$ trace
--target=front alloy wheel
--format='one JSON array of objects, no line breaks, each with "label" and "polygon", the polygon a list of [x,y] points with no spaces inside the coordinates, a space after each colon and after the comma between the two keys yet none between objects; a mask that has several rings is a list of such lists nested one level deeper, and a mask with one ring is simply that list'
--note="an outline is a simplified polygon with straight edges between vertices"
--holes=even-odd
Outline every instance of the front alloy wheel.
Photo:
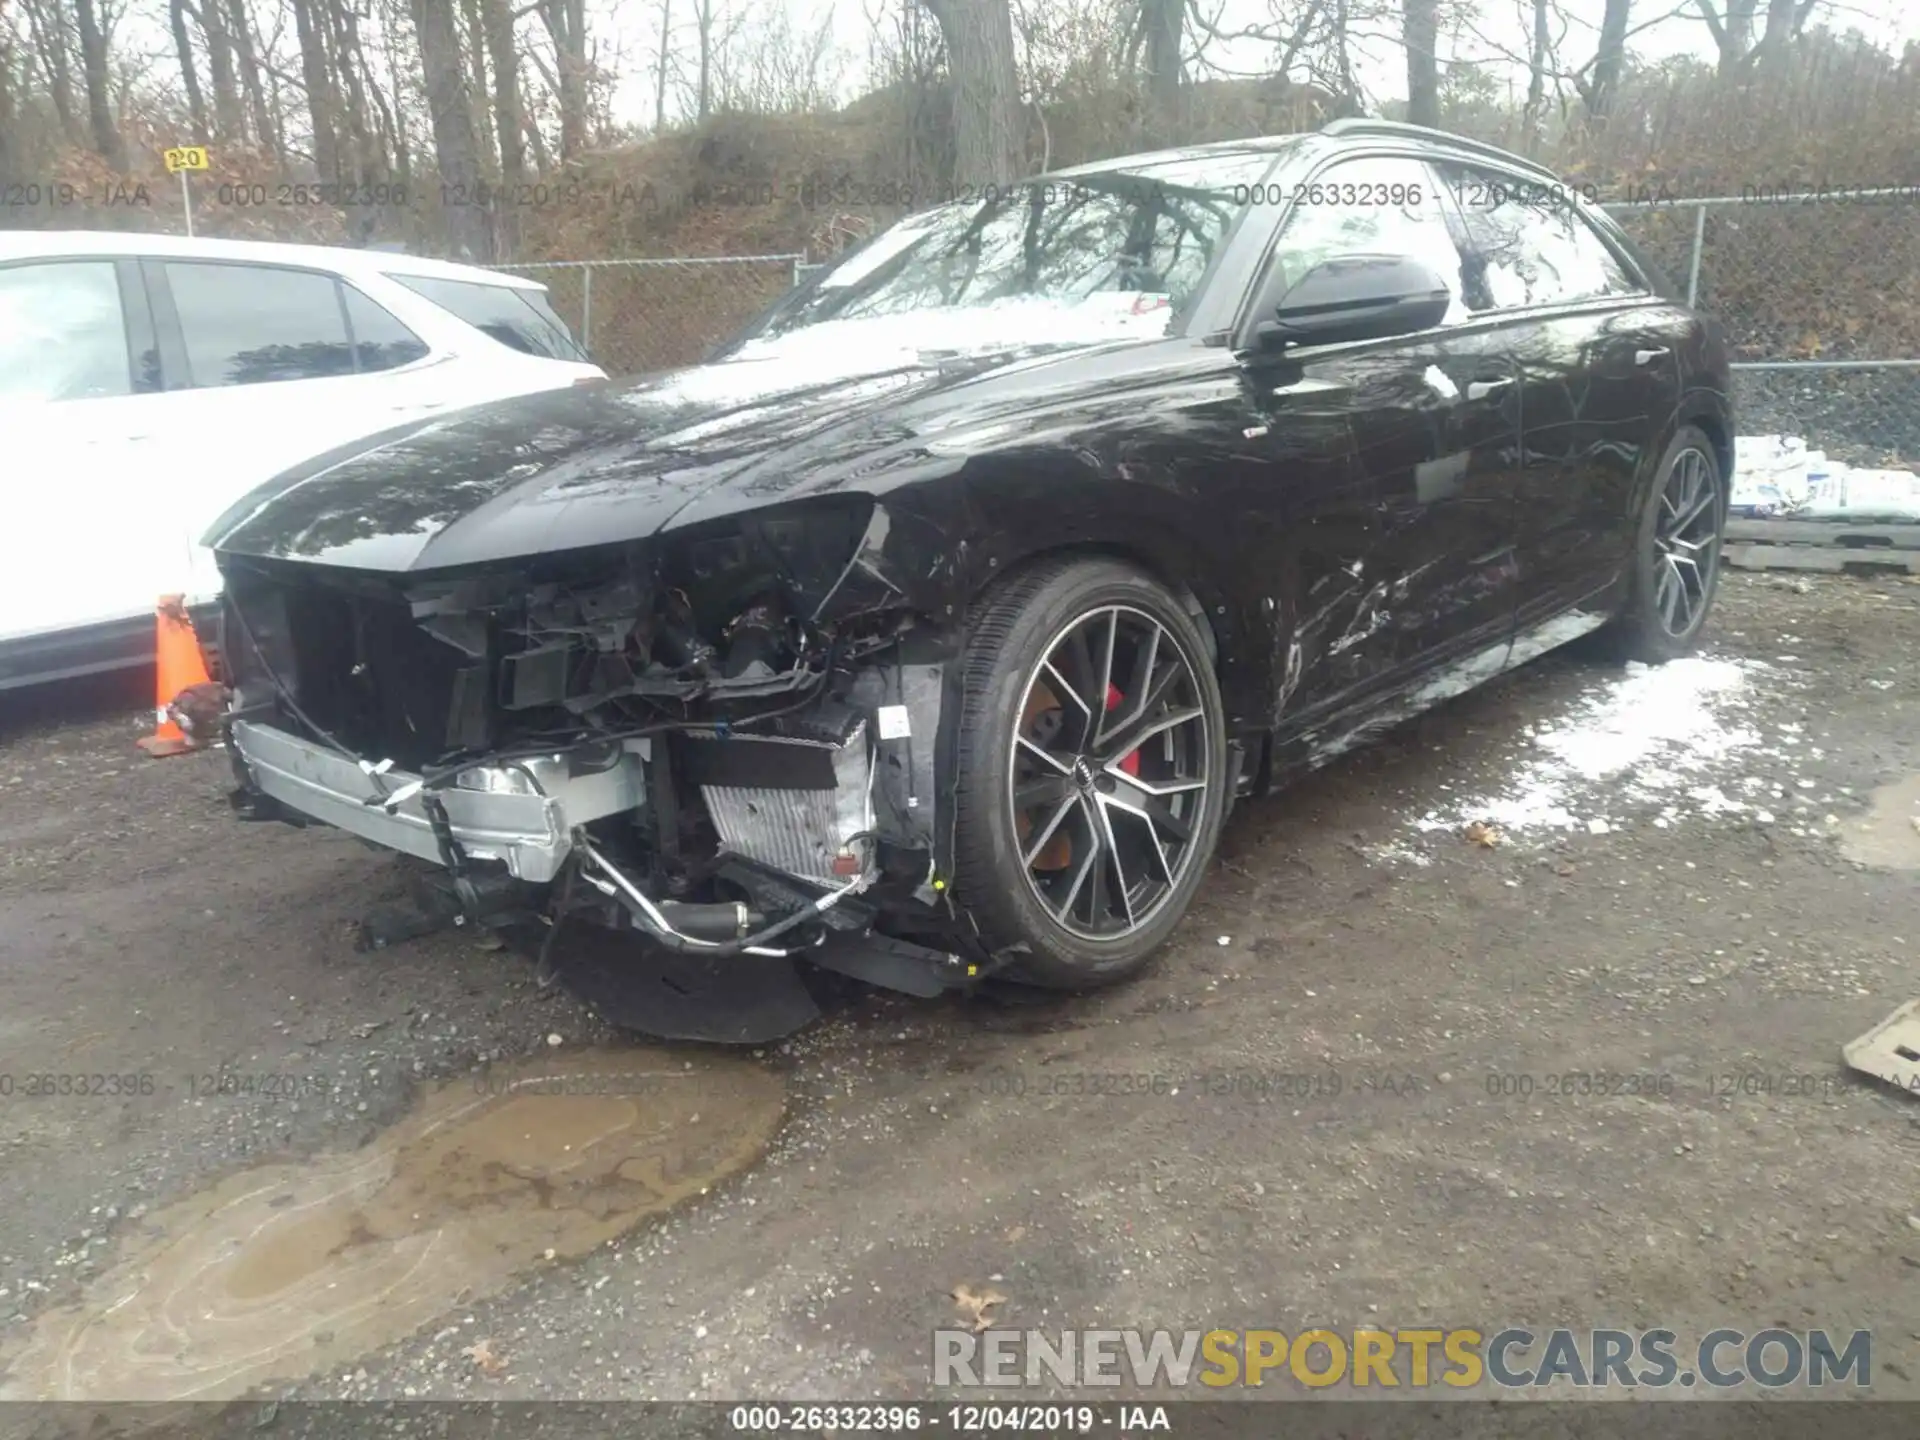
[{"label": "front alloy wheel", "polygon": [[1195,859],[1194,837],[1212,786],[1208,718],[1192,663],[1159,620],[1132,606],[1110,605],[1087,612],[1068,624],[1029,673],[1010,753],[1008,803],[1028,886],[1058,924],[1073,935],[1090,940],[1125,938],[1151,923]]},{"label": "front alloy wheel", "polygon": [[1202,634],[1194,618],[1159,584],[1128,566],[1104,559],[1065,559],[1040,563],[1005,582],[978,604],[970,621],[960,731],[955,849],[956,893],[991,947],[1015,952],[1020,977],[1063,989],[1114,981],[1140,968],[1177,922],[1198,887],[1227,805],[1223,707]]}]

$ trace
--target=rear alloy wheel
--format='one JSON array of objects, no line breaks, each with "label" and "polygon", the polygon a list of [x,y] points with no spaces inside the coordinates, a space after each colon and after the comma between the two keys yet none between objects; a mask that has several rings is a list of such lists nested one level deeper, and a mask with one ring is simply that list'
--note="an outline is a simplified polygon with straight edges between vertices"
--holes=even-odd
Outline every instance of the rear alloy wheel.
[{"label": "rear alloy wheel", "polygon": [[1727,506],[1719,462],[1708,436],[1693,427],[1682,427],[1664,455],[1640,529],[1634,557],[1629,604],[1616,626],[1627,657],[1657,663],[1690,652],[1697,643],[1717,590],[1720,551]]},{"label": "rear alloy wheel", "polygon": [[1196,622],[1162,587],[1130,568],[1104,559],[1047,563],[1010,580],[980,605],[969,634],[956,835],[956,892],[994,948],[1020,947],[1017,974],[1036,983],[1074,989],[1115,981],[1139,969],[1177,923],[1204,874],[1225,811],[1226,750],[1218,685]]}]

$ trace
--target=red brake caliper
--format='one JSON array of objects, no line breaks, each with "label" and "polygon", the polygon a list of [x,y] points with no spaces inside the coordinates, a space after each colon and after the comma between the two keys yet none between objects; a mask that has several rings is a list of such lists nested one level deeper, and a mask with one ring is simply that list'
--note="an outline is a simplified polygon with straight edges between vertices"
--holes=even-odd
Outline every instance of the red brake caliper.
[{"label": "red brake caliper", "polygon": [[[1130,776],[1137,777],[1139,769],[1139,751],[1135,749],[1122,758],[1118,763],[1121,770]],[[1110,713],[1119,707],[1123,702],[1125,696],[1110,682],[1105,699],[1105,710]]]}]

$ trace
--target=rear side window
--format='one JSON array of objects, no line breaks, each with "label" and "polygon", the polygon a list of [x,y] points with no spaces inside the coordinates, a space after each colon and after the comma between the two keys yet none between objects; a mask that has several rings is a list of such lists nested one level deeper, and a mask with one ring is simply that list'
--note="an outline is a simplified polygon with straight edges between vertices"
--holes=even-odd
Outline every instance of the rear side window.
[{"label": "rear side window", "polygon": [[390,273],[389,278],[429,300],[509,348],[538,357],[575,362],[588,362],[588,357],[547,302],[544,292],[480,283]]},{"label": "rear side window", "polygon": [[1640,293],[1641,288],[1580,212],[1564,190],[1545,181],[1535,183],[1442,162],[1438,167],[1454,198],[1464,229],[1466,300],[1473,312],[1533,307]]},{"label": "rear side window", "polygon": [[429,347],[397,318],[351,285],[343,284],[341,288],[359,370],[363,373],[396,368],[426,357]]},{"label": "rear side window", "polygon": [[126,328],[114,262],[107,260],[43,262],[0,269],[0,400],[64,400],[124,396],[133,392]]},{"label": "rear side window", "polygon": [[395,316],[356,289],[327,274],[272,266],[168,261],[163,266],[180,324],[191,387],[204,388],[335,377],[393,369],[425,357],[430,348]]},{"label": "rear side window", "polygon": [[356,369],[335,279],[325,274],[264,266],[167,261],[164,266],[185,345],[190,385],[201,388],[352,375]]}]

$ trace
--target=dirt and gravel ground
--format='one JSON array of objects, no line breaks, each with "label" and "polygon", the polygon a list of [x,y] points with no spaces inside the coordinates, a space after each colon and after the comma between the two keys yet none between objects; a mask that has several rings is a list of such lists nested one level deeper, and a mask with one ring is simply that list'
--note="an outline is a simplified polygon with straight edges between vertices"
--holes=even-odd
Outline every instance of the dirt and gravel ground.
[{"label": "dirt and gravel ground", "polygon": [[[1920,586],[1899,581],[1731,576],[1708,653],[1739,672],[1738,707],[1724,723],[1613,773],[1561,781],[1573,825],[1530,827],[1525,796],[1493,848],[1463,840],[1452,821],[1526,776],[1543,742],[1621,674],[1588,654],[1555,655],[1437,711],[1277,797],[1237,811],[1201,901],[1149,975],[1111,994],[1030,1005],[859,999],[789,1042],[739,1056],[688,1046],[634,1052],[733,1088],[675,1111],[676,1135],[732,1124],[746,1146],[671,1210],[583,1253],[534,1251],[447,1300],[408,1337],[329,1330],[268,1389],[304,1397],[907,1397],[927,1391],[931,1329],[956,1322],[955,1286],[998,1290],[997,1324],[1025,1327],[1591,1326],[1873,1329],[1876,1394],[1920,1399],[1920,1102],[1855,1079],[1839,1048],[1920,990],[1919,832],[1874,795],[1920,771]],[[96,685],[53,697],[0,697],[0,1071],[14,1078],[0,1105],[0,1359],[15,1394],[49,1393],[47,1316],[101,1316],[200,1194],[266,1163],[279,1181],[389,1135],[426,1091],[483,1063],[633,1048],[520,958],[456,933],[369,957],[351,950],[352,921],[393,882],[386,859],[340,836],[233,821],[222,755],[149,762],[133,751],[137,700]],[[27,1096],[28,1076],[127,1077],[60,1093]],[[344,1235],[293,1261],[318,1273],[356,1240]],[[1565,1076],[1655,1076],[1632,1091]],[[773,1095],[766,1148],[746,1110]]]}]

